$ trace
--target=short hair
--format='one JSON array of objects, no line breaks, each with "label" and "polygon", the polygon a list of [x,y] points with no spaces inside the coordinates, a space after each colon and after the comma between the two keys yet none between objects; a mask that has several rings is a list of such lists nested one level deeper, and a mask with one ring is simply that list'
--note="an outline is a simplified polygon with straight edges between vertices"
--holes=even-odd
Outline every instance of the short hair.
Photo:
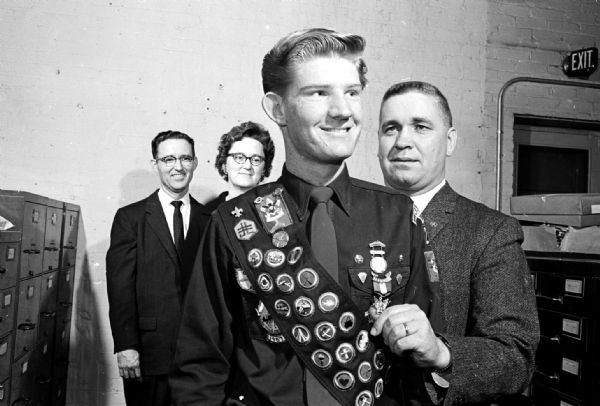
[{"label": "short hair", "polygon": [[420,81],[405,81],[392,85],[385,93],[382,100],[381,105],[390,98],[394,96],[408,93],[413,91],[432,96],[436,99],[440,106],[444,117],[449,127],[452,127],[453,121],[450,107],[446,98],[442,92],[435,86],[429,83]]},{"label": "short hair", "polygon": [[354,61],[356,65],[362,87],[366,86],[367,81],[366,77],[367,67],[362,57],[366,42],[364,38],[355,34],[340,33],[332,30],[321,28],[313,28],[293,32],[280,39],[270,51],[263,58],[262,72],[263,89],[264,93],[272,91],[282,95],[292,81],[292,66],[318,56],[339,56]]},{"label": "short hair", "polygon": [[251,121],[247,121],[235,126],[228,132],[222,135],[218,147],[218,153],[215,162],[215,166],[222,178],[227,181],[228,177],[227,173],[222,169],[227,159],[230,149],[234,143],[245,138],[251,138],[261,143],[263,147],[265,158],[265,164],[261,181],[270,174],[275,153],[275,147],[268,131],[261,125]]},{"label": "short hair", "polygon": [[195,156],[194,140],[186,134],[178,131],[169,130],[162,132],[158,133],[154,138],[151,143],[152,153],[153,158],[156,159],[158,154],[158,148],[159,144],[166,140],[171,139],[182,139],[187,141],[191,145],[192,149],[192,155]]}]

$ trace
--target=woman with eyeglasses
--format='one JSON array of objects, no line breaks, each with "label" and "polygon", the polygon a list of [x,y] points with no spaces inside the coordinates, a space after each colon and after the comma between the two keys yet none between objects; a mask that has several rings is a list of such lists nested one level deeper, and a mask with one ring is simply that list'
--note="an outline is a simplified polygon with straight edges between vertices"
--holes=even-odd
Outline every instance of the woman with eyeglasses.
[{"label": "woman with eyeglasses", "polygon": [[215,200],[219,201],[228,200],[244,193],[259,184],[264,178],[269,176],[272,166],[275,150],[274,144],[268,132],[261,124],[249,121],[233,127],[228,133],[222,135],[219,143],[215,166],[220,174],[228,183],[228,189]]}]

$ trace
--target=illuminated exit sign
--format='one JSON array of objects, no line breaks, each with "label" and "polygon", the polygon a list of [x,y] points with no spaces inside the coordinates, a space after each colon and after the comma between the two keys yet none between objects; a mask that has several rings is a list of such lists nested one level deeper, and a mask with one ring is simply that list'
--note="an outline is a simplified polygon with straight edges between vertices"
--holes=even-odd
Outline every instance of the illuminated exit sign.
[{"label": "illuminated exit sign", "polygon": [[594,47],[578,50],[569,53],[563,62],[563,70],[568,77],[580,77],[582,76],[587,77],[596,71],[598,64],[598,48]]}]

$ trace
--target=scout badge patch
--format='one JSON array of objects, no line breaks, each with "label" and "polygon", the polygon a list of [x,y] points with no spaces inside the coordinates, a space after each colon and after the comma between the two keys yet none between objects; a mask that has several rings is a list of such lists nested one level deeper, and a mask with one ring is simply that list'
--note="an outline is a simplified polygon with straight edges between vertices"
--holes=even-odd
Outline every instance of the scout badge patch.
[{"label": "scout badge patch", "polygon": [[254,202],[257,212],[264,226],[268,233],[272,234],[281,229],[285,228],[293,223],[288,207],[282,197],[282,188],[277,188],[270,194],[261,197],[257,197]]}]

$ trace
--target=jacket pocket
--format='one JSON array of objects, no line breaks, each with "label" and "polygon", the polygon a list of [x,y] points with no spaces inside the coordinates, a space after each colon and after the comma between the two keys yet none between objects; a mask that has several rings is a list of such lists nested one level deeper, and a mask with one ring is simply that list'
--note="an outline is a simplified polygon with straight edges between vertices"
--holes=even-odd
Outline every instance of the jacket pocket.
[{"label": "jacket pocket", "polygon": [[142,331],[155,331],[157,328],[157,322],[156,318],[152,317],[140,317],[138,320],[139,329]]}]

